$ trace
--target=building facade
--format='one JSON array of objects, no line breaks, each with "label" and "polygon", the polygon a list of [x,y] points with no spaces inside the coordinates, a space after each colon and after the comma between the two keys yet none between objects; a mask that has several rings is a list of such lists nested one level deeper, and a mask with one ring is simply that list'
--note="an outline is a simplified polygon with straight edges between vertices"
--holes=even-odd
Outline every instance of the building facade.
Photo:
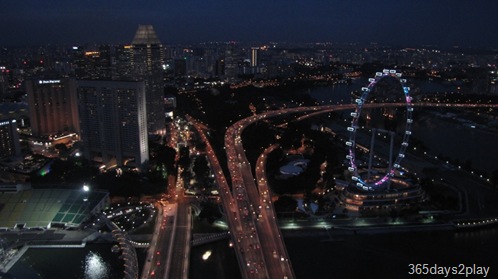
[{"label": "building facade", "polygon": [[253,67],[258,67],[258,52],[259,48],[257,47],[252,47],[251,50],[251,59],[250,66]]},{"label": "building facade", "polygon": [[21,151],[18,132],[17,131],[17,125],[16,120],[12,119],[6,120],[0,120],[0,159],[20,157]]},{"label": "building facade", "polygon": [[0,64],[0,97],[2,100],[5,95],[6,95],[8,86],[8,80],[7,71],[8,71],[5,66],[1,66]]},{"label": "building facade", "polygon": [[133,73],[131,65],[132,57],[132,45],[120,45],[115,47],[114,51],[114,55],[112,61],[112,80],[132,80]]},{"label": "building facade", "polygon": [[132,48],[131,67],[133,70],[133,79],[139,81],[145,81],[146,102],[149,133],[155,133],[165,128],[164,111],[162,100],[164,95],[163,74],[164,54],[163,47],[151,25],[139,25],[132,43]]},{"label": "building facade", "polygon": [[76,100],[76,80],[72,78],[65,78],[61,79],[34,79],[26,81],[26,87],[28,99],[29,112],[33,136],[47,136],[70,132],[78,132],[79,130]]},{"label": "building facade", "polygon": [[237,80],[238,73],[238,69],[237,52],[234,44],[230,43],[227,47],[225,51],[224,68],[224,70],[225,78],[228,82],[233,83]]},{"label": "building facade", "polygon": [[145,82],[127,81],[78,81],[78,103],[81,133],[81,139],[83,143],[85,157],[91,160],[101,162],[109,166],[116,165],[121,166],[125,165],[136,167],[144,171],[148,163],[148,142],[145,88]]}]

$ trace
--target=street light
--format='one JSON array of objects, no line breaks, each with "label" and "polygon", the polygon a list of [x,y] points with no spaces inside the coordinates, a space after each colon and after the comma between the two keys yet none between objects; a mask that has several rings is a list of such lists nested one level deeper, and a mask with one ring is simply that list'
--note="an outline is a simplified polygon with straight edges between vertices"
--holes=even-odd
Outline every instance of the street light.
[{"label": "street light", "polygon": [[90,191],[90,187],[88,185],[84,184],[82,188],[83,192],[87,193],[86,194],[83,199],[84,202],[87,202],[88,200],[88,192]]}]

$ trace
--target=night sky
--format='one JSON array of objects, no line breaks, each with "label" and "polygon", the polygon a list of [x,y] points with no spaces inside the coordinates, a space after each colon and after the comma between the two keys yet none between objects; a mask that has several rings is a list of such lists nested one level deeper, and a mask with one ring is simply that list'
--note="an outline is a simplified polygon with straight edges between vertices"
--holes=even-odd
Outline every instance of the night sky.
[{"label": "night sky", "polygon": [[269,42],[304,42],[367,43],[371,42],[399,46],[417,46],[421,45],[498,47],[498,1],[494,0],[378,0],[310,0],[306,1],[280,0],[253,1],[233,0],[155,0],[151,1],[125,0],[96,0],[92,1],[50,0],[27,0],[13,1],[3,0],[0,4],[0,45],[76,44],[87,43],[130,43],[138,24],[152,24],[163,44],[189,43],[213,41]]}]

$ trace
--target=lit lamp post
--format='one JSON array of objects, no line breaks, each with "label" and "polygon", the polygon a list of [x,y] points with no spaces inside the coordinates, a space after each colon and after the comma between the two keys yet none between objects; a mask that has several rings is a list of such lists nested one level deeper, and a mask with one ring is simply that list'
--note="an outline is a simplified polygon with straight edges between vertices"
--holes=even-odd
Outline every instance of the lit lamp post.
[{"label": "lit lamp post", "polygon": [[84,184],[82,188],[82,189],[85,194],[84,199],[83,197],[83,201],[86,201],[84,202],[88,201],[88,194],[90,190],[90,187],[88,185]]}]

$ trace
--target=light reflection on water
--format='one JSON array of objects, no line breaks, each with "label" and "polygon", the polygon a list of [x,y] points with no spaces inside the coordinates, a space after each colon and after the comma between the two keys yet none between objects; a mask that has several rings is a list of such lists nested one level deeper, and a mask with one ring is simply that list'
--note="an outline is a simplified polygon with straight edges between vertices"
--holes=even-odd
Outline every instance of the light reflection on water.
[{"label": "light reflection on water", "polygon": [[123,260],[119,258],[119,254],[114,253],[110,250],[113,244],[106,244],[88,244],[83,248],[29,248],[21,258],[7,273],[11,275],[15,278],[30,279],[59,279],[63,278],[86,279],[123,279],[124,264]]},{"label": "light reflection on water", "polygon": [[84,265],[84,278],[87,279],[103,279],[108,278],[110,269],[109,266],[98,253],[90,252],[89,252],[85,258]]},{"label": "light reflection on water", "polygon": [[[222,278],[239,279],[241,276],[238,266],[235,253],[233,248],[229,246],[229,240],[223,240],[198,246],[192,247],[190,257],[190,265],[189,278],[194,279],[213,279]],[[209,256],[205,259],[202,257],[209,251]]]}]

